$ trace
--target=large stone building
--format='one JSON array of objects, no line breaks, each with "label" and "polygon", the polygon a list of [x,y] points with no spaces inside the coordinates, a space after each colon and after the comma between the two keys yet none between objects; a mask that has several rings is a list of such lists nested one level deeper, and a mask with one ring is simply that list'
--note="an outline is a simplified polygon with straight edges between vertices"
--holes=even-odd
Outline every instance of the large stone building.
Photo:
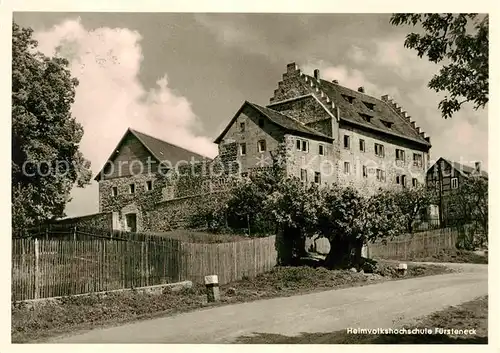
[{"label": "large stone building", "polygon": [[304,74],[293,62],[287,68],[267,107],[245,101],[215,141],[219,147],[219,155],[213,160],[136,131],[129,129],[111,155],[106,165],[96,178],[99,182],[99,202],[101,212],[119,212],[122,227],[132,230],[164,230],[174,227],[171,220],[180,218],[191,198],[213,192],[228,184],[228,176],[246,174],[256,168],[270,167],[280,145],[286,146],[287,154],[286,166],[288,175],[299,177],[305,182],[327,184],[335,182],[355,187],[368,194],[380,188],[396,188],[411,187],[425,182],[426,168],[429,161],[430,140],[400,107],[387,96],[378,99],[366,94],[362,87],[355,91],[342,86],[336,81],[331,82],[321,79],[319,70],[315,70],[312,76]]},{"label": "large stone building", "polygon": [[326,183],[337,182],[344,185],[351,185],[370,194],[380,188],[397,188],[410,187],[425,183],[426,171],[429,161],[430,140],[400,107],[387,96],[378,99],[368,95],[361,86],[356,92],[335,81],[331,82],[321,79],[319,70],[315,70],[313,76],[302,73],[296,64],[289,64],[268,106],[264,107],[246,101],[215,142],[230,142],[238,144],[238,159],[244,173],[256,167],[261,167],[271,163],[271,155],[280,143],[286,143],[289,153],[287,164],[288,174],[296,176],[307,182]]}]

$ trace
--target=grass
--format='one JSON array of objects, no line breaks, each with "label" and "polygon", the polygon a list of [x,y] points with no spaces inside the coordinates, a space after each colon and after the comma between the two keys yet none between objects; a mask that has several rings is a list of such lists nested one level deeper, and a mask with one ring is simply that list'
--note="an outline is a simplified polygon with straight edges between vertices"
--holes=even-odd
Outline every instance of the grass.
[{"label": "grass", "polygon": [[[194,310],[213,305],[206,302],[205,288],[199,284],[194,287],[177,292],[166,290],[160,294],[142,293],[135,291],[116,292],[105,295],[93,295],[74,297],[67,297],[60,300],[31,306],[16,303],[12,304],[12,318],[11,337],[13,342],[18,343],[38,341],[57,335],[100,327],[117,325],[128,322]],[[390,264],[380,261],[374,274],[366,274],[344,270],[328,270],[324,268],[298,267],[277,267],[270,271],[259,275],[254,278],[247,278],[221,286],[221,301],[214,305],[221,305],[258,300],[268,298],[288,296],[326,290],[357,286],[389,280],[447,273],[453,271],[443,266],[427,265],[408,265],[408,273],[404,277],[396,272]]]},{"label": "grass", "polygon": [[445,250],[441,250],[439,253],[428,256],[422,256],[413,258],[410,260],[417,262],[439,262],[462,263],[488,264],[488,257],[486,256],[480,255],[472,251],[453,249],[447,249]]},{"label": "grass", "polygon": [[488,297],[484,296],[455,307],[450,307],[444,310],[432,314],[419,320],[416,325],[405,327],[409,329],[426,329],[442,328],[475,329],[476,333],[472,335],[450,335],[437,333],[429,334],[350,334],[346,330],[336,331],[328,333],[305,333],[293,337],[276,334],[257,334],[253,336],[241,336],[236,343],[259,344],[488,344]]}]

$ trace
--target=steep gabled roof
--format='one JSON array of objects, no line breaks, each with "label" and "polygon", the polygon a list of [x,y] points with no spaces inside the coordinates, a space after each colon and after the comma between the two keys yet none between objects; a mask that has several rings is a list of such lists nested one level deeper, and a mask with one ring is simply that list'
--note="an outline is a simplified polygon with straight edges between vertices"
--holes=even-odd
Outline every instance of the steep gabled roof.
[{"label": "steep gabled roof", "polygon": [[248,103],[255,108],[260,112],[271,120],[271,121],[287,130],[320,137],[332,139],[332,137],[326,135],[306,126],[297,120],[290,117],[272,109],[258,105],[254,103]]},{"label": "steep gabled roof", "polygon": [[[127,136],[131,134],[136,137],[158,162],[169,160],[173,165],[180,161],[189,161],[193,158],[200,161],[204,159],[211,159],[207,157],[172,144],[141,132],[128,128],[127,130],[120,140],[114,151],[106,161],[105,166],[108,161],[113,160],[116,153],[120,148]],[[104,168],[104,166],[94,179],[94,180],[98,180]]]},{"label": "steep gabled roof", "polygon": [[[477,173],[474,167],[469,166],[455,162],[447,159],[441,158],[450,164],[454,169],[458,171],[463,175],[467,177],[468,177]],[[488,174],[486,171],[482,170],[481,169],[480,176],[487,178],[488,178]]]},{"label": "steep gabled roof", "polygon": [[[306,75],[310,81],[314,81],[317,86],[321,90],[339,107],[340,113],[340,119],[354,124],[395,136],[405,138],[424,145],[430,147],[431,145],[425,138],[421,136],[408,120],[398,114],[388,103],[364,93],[353,90],[335,83],[320,79],[319,82],[313,77]],[[373,105],[373,110],[368,107]],[[372,118],[366,119],[367,115]]]},{"label": "steep gabled roof", "polygon": [[143,144],[153,155],[157,159],[160,161],[167,159],[174,164],[180,161],[184,160],[188,160],[193,156],[196,160],[209,159],[208,157],[199,154],[194,152],[172,144],[163,140],[154,137],[132,129],[129,129]]},{"label": "steep gabled roof", "polygon": [[215,139],[214,143],[220,143],[227,132],[242,111],[244,107],[250,107],[269,119],[270,121],[288,131],[317,138],[332,140],[332,137],[321,133],[313,129],[306,126],[300,122],[275,110],[261,106],[251,102],[245,101],[238,111],[220,135]]},{"label": "steep gabled roof", "polygon": [[[462,175],[467,178],[473,175],[477,175],[474,167],[469,166],[441,157],[429,168],[429,171],[433,169],[433,167],[441,161],[444,161],[457,171]],[[486,171],[482,170],[481,169],[480,176],[488,179],[488,174]]]}]

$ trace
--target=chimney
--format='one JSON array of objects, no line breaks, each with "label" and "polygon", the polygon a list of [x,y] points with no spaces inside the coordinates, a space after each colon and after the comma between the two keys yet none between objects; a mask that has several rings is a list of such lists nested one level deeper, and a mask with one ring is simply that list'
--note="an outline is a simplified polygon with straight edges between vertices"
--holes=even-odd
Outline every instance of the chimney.
[{"label": "chimney", "polygon": [[338,85],[339,83],[339,81],[337,80],[332,80],[332,84],[333,83]]},{"label": "chimney", "polygon": [[287,65],[287,72],[288,74],[293,73],[297,70],[298,70],[298,67],[295,62],[293,62],[288,64]]},{"label": "chimney", "polygon": [[358,92],[365,93],[365,91],[364,86],[363,88],[362,86],[358,88]]},{"label": "chimney", "polygon": [[315,69],[314,72],[314,78],[319,81],[320,79],[320,71],[319,69]]},{"label": "chimney", "polygon": [[476,161],[475,164],[475,169],[477,173],[480,173],[481,171],[481,163],[480,161]]}]

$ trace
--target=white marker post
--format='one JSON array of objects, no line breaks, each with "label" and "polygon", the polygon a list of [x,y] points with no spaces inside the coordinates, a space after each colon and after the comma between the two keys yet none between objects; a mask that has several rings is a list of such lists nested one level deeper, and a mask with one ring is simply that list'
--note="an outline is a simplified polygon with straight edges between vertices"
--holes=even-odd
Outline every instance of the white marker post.
[{"label": "white marker post", "polygon": [[407,268],[407,264],[405,263],[401,263],[400,265],[399,263],[398,269],[397,269],[399,273],[403,274],[404,275],[406,274]]},{"label": "white marker post", "polygon": [[220,300],[220,294],[219,289],[218,276],[216,275],[208,275],[210,276],[205,276],[205,283],[207,292],[207,296],[208,302],[216,302]]}]

